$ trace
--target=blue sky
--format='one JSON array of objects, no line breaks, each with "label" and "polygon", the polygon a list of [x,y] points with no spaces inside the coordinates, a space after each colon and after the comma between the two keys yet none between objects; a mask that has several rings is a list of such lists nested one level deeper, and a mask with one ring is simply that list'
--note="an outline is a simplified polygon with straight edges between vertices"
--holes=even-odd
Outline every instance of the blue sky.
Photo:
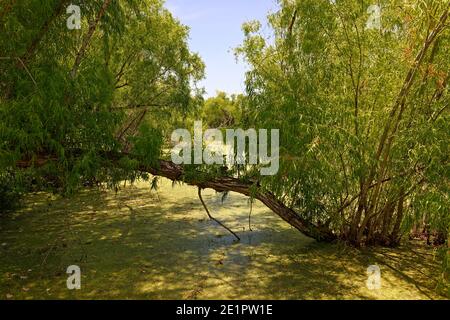
[{"label": "blue sky", "polygon": [[233,49],[242,43],[243,35],[241,28],[242,23],[251,20],[259,20],[266,26],[266,16],[269,11],[275,11],[277,5],[275,0],[166,0],[166,7],[184,24],[190,27],[190,38],[189,42],[191,50],[199,53],[206,65],[206,79],[200,84],[207,90],[207,96],[214,96],[217,90],[224,91],[228,93],[240,93],[245,91],[244,82],[246,66],[242,61],[236,62]]}]

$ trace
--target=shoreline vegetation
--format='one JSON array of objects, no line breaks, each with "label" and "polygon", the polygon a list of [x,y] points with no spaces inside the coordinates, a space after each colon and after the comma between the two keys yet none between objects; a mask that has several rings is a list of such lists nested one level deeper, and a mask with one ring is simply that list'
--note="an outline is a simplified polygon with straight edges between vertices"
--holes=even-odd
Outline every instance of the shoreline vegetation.
[{"label": "shoreline vegetation", "polygon": [[[203,27],[207,37],[194,40],[204,47],[197,52],[191,49],[194,20],[184,21],[178,16],[183,9],[163,0],[96,0],[72,2],[68,0],[3,0],[0,8],[0,299],[131,298],[158,299],[428,299],[450,298],[450,0],[381,0],[375,5],[372,0],[273,0],[276,7],[261,19],[250,0],[236,2],[195,0],[195,7],[205,13],[195,20],[205,25],[219,13],[229,25],[218,32]],[[239,71],[210,68],[210,54],[221,56],[217,43],[232,41],[222,34],[239,20],[229,19],[224,10],[203,10],[220,4],[236,14],[244,7],[257,19],[243,22],[233,52],[236,62],[245,64],[243,93],[220,92],[207,98],[203,80],[211,87],[210,74],[230,83],[229,74],[238,75]]]}]

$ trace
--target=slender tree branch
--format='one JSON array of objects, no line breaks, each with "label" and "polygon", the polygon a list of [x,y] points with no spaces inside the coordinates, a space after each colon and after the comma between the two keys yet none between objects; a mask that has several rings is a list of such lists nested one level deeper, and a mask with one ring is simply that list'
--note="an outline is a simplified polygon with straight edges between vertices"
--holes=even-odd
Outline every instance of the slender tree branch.
[{"label": "slender tree branch", "polygon": [[74,78],[75,77],[86,51],[89,45],[93,35],[97,27],[99,22],[105,13],[107,9],[111,2],[111,0],[105,0],[101,8],[98,13],[96,18],[90,25],[89,30],[86,36],[83,41],[82,45],[77,54],[75,60],[74,64],[72,68],[71,73],[72,78]]},{"label": "slender tree branch", "polygon": [[198,195],[201,202],[208,216],[211,220],[213,220],[228,231],[239,241],[241,241],[240,240],[239,236],[221,222],[212,216],[209,211],[202,197],[201,190],[202,190],[199,186],[198,191]]},{"label": "slender tree branch", "polygon": [[[221,192],[229,191],[238,193],[259,200],[281,218],[295,228],[304,234],[319,241],[326,241],[330,242],[337,239],[336,235],[330,230],[324,226],[319,226],[314,224],[310,221],[305,219],[295,211],[288,207],[273,194],[258,187],[255,192],[255,182],[245,182],[232,177],[221,177],[211,178],[206,180],[197,178],[201,175],[192,175],[186,176],[183,166],[174,164],[173,162],[163,160],[159,160],[156,165],[152,166],[141,164],[135,169],[138,171],[149,173],[155,176],[159,176],[167,178],[173,181],[180,181],[193,186],[203,189],[212,189]],[[44,166],[50,162],[58,161],[57,156],[41,155],[32,159],[26,159],[16,162],[16,167],[24,169],[31,167]],[[110,164],[120,166],[120,158],[127,157],[138,160],[140,159],[129,153],[121,152],[99,152],[99,156]],[[81,156],[84,152],[81,150],[72,150],[71,154]]]}]

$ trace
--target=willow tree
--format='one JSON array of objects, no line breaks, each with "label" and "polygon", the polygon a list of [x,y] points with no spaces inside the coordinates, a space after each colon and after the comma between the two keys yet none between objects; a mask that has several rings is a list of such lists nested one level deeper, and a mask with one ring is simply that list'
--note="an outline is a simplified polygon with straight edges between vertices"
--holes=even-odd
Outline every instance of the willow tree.
[{"label": "willow tree", "polygon": [[[400,241],[401,235],[424,216],[444,233],[448,227],[448,137],[449,3],[433,1],[381,1],[381,7],[373,7],[369,1],[343,0],[280,1],[280,11],[269,16],[273,36],[268,42],[259,31],[259,22],[248,23],[243,28],[246,38],[238,51],[252,67],[247,76],[247,96],[240,102],[244,112],[237,126],[281,130],[280,170],[276,176],[259,176],[258,166],[224,168],[216,166],[181,166],[160,158],[167,131],[178,126],[189,110],[198,110],[199,97],[194,83],[202,77],[203,66],[198,56],[190,52],[186,43],[188,30],[177,22],[158,0],[134,1],[80,1],[82,21],[80,30],[67,30],[66,0],[49,1],[43,6],[40,1],[19,2],[8,0],[0,4],[0,120],[1,179],[17,185],[48,187],[60,192],[73,192],[87,181],[107,182],[111,188],[124,179],[149,178],[148,173],[197,186],[201,198],[201,189],[211,188],[221,192],[235,191],[261,201],[287,222],[305,234],[319,240],[331,241],[341,239],[357,245],[370,244],[395,245]],[[381,10],[381,18],[372,15]]]},{"label": "willow tree", "polygon": [[416,221],[424,218],[438,229],[445,242],[450,220],[449,193],[449,101],[448,86],[450,63],[449,1],[410,1],[406,0],[378,1],[376,6],[370,1],[338,0],[304,0],[300,1],[281,1],[281,10],[268,18],[274,34],[269,41],[259,32],[260,24],[252,21],[244,26],[245,42],[238,50],[252,67],[247,76],[247,89],[254,116],[256,126],[280,128],[282,136],[280,174],[270,179],[263,179],[263,187],[269,190],[301,216],[319,226],[323,226],[337,237],[358,245],[365,244],[397,245],[404,232]]},{"label": "willow tree", "polygon": [[[49,188],[58,192],[71,193],[87,182],[106,181],[111,188],[121,179],[135,179],[141,173],[134,170],[136,164],[127,156],[120,156],[120,166],[105,155],[115,153],[128,153],[132,148],[143,163],[153,163],[159,156],[162,134],[161,118],[168,124],[172,113],[181,114],[196,105],[199,91],[193,85],[202,77],[204,67],[199,57],[190,51],[187,44],[188,28],[180,24],[163,5],[162,1],[156,0],[137,1],[133,0],[121,1],[114,0],[80,1],[55,0],[49,1],[19,1],[7,0],[0,3],[0,163],[2,184],[33,188]],[[68,28],[68,20],[73,23],[72,11],[67,9],[71,3],[80,7],[80,29]],[[26,170],[15,170],[21,161],[30,161]],[[6,189],[4,196],[13,194]]]}]

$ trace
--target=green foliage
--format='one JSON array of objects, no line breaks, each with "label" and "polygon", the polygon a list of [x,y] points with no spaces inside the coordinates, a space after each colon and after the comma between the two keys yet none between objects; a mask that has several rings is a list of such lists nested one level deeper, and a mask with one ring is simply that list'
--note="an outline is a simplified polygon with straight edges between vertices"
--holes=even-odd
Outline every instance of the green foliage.
[{"label": "green foliage", "polygon": [[9,172],[5,174],[0,174],[0,214],[12,210],[17,209],[20,204],[21,195],[21,191],[16,182],[14,178]]},{"label": "green foliage", "polygon": [[367,28],[369,1],[343,0],[333,2],[326,0],[279,1],[281,9],[268,17],[273,32],[271,38],[265,37],[257,20],[243,25],[244,42],[236,51],[250,66],[246,81],[247,96],[227,96],[224,92],[203,102],[197,83],[204,75],[204,66],[198,55],[190,51],[187,44],[188,28],[175,19],[160,0],[94,1],[75,1],[82,9],[82,30],[67,30],[65,9],[69,1],[31,1],[17,1],[0,15],[0,173],[13,171],[18,160],[40,168],[29,172],[39,186],[70,194],[85,184],[106,182],[113,189],[123,179],[149,178],[139,172],[136,157],[145,165],[155,166],[172,128],[190,126],[199,113],[209,127],[230,127],[280,129],[280,172],[274,177],[258,177],[256,167],[222,168],[218,166],[191,166],[185,175],[199,181],[230,173],[246,181],[257,181],[314,226],[331,230],[337,237],[358,244],[397,245],[400,237],[418,223],[425,223],[441,233],[448,232],[449,218],[449,97],[448,93],[450,41],[448,21],[441,22],[448,7],[442,1],[384,0],[379,3],[382,9],[382,28]]},{"label": "green foliage", "polygon": [[134,147],[134,154],[137,155],[144,165],[148,165],[153,167],[157,166],[160,155],[160,151],[163,144],[163,138],[159,130],[153,128],[148,125],[149,124],[145,124],[140,127],[140,134],[136,137],[132,139]]},{"label": "green foliage", "polygon": [[206,100],[202,109],[201,120],[210,128],[230,128],[236,124],[240,124],[243,113],[244,96],[240,95],[231,95],[231,98],[224,92],[218,92],[217,95]]},{"label": "green foliage", "polygon": [[[280,1],[281,9],[268,17],[274,34],[270,40],[260,31],[260,24],[253,22],[243,25],[245,40],[236,52],[251,65],[246,81],[250,118],[253,127],[274,128],[280,129],[280,171],[277,176],[262,178],[263,185],[309,220],[318,225],[326,226],[339,236],[357,244],[374,242],[395,245],[400,235],[397,221],[402,221],[405,231],[409,219],[413,216],[413,223],[426,216],[434,229],[447,230],[450,209],[448,195],[449,177],[448,162],[450,134],[448,106],[449,100],[448,92],[450,36],[448,23],[427,46],[419,62],[415,61],[448,7],[442,2],[431,2],[386,0],[379,3],[382,9],[382,30],[367,28],[369,1],[343,0],[333,3],[327,0],[313,0],[291,1]],[[404,81],[411,71],[413,75],[411,81]]]},{"label": "green foliage", "polygon": [[[53,191],[70,193],[89,182],[106,182],[113,188],[120,179],[136,176],[134,165],[115,167],[118,159],[104,159],[116,152],[135,154],[151,165],[160,154],[162,132],[171,126],[170,114],[183,114],[198,105],[200,90],[196,88],[196,83],[203,75],[204,66],[197,54],[190,52],[187,43],[188,29],[177,21],[159,0],[95,1],[74,1],[81,9],[81,30],[69,30],[66,25],[66,9],[70,2],[65,0],[39,1],[16,1],[5,14],[2,10],[0,21],[0,172],[13,169],[17,160],[28,160],[32,164],[49,157],[58,161],[44,161],[44,167],[34,172],[36,179],[43,188],[51,187]],[[95,24],[96,17],[101,13],[104,4],[108,4],[100,20]]]}]

